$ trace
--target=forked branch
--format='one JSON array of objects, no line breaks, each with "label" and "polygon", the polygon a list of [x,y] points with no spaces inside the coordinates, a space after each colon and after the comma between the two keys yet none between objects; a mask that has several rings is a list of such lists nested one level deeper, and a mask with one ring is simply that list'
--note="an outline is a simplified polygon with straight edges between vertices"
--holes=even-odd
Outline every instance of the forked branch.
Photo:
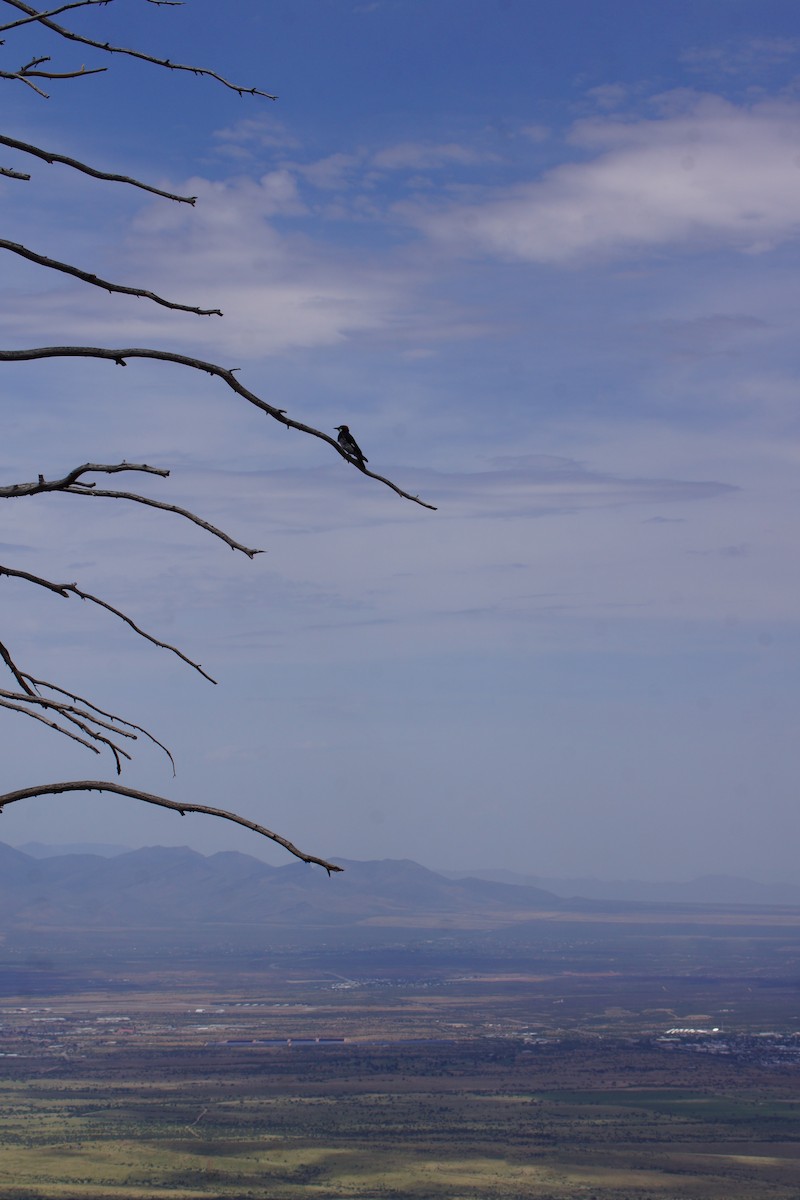
[{"label": "forked branch", "polygon": [[42,17],[51,18],[71,9],[102,5],[106,5],[112,0],[73,0],[73,2],[65,4],[46,12],[24,17],[0,26],[0,34],[40,20]]},{"label": "forked branch", "polygon": [[165,753],[175,774],[174,760],[168,748],[145,728],[100,708],[91,702],[54,684],[30,675],[20,669],[5,646],[0,642],[0,658],[6,665],[20,688],[19,693],[0,688],[0,707],[17,712],[41,723],[98,754],[102,746],[110,750],[114,758],[117,774],[121,773],[122,757],[130,761],[131,756],[115,739],[124,738],[135,742],[140,733]]},{"label": "forked branch", "polygon": [[430,510],[436,511],[435,506],[406,491],[390,480],[356,463],[328,433],[288,417],[286,411],[270,404],[239,382],[233,369],[224,368],[214,363],[169,351],[144,348],[113,349],[83,346],[53,346],[14,350],[0,350],[0,362],[14,362],[53,358],[85,357],[107,360],[121,366],[127,366],[126,359],[139,358],[169,362],[203,372],[221,379],[232,391],[287,428],[294,429],[324,441],[346,462],[356,467],[365,475],[382,483],[400,496]]},{"label": "forked branch", "polygon": [[41,25],[70,41],[109,53],[132,57],[171,70],[190,73],[194,75],[213,79],[241,96],[246,95],[258,96],[272,100],[278,97],[253,87],[246,87],[232,83],[213,70],[190,65],[179,64],[165,58],[160,58],[132,49],[116,46],[106,42],[102,42],[77,34],[54,22],[48,13],[34,8],[20,0],[3,0],[8,4],[20,11],[25,13]]},{"label": "forked branch", "polygon": [[74,469],[61,479],[48,481],[40,474],[37,482],[11,485],[0,487],[0,498],[15,498],[50,492],[56,492],[100,498],[122,499],[182,516],[222,541],[232,549],[240,552],[252,559],[263,551],[245,546],[220,529],[191,511],[176,505],[160,501],[134,493],[96,488],[95,482],[84,482],[81,477],[88,473],[102,473],[111,474],[131,471],[156,475],[166,478],[170,473],[168,469],[157,468],[144,464],[123,464],[103,464],[87,463]]},{"label": "forked branch", "polygon": [[0,813],[6,805],[19,801],[47,795],[58,795],[73,792],[110,792],[184,814],[189,812],[206,814],[240,825],[269,839],[286,849],[290,854],[304,862],[321,866],[330,874],[340,872],[343,868],[316,856],[305,853],[282,836],[257,823],[228,810],[202,805],[173,801],[164,797],[130,788],[113,782],[84,780],[80,781],[65,781],[31,787],[0,794]]},{"label": "forked branch", "polygon": [[[140,732],[165,752],[174,768],[174,762],[168,749],[146,729],[100,708],[89,701],[45,680],[36,679],[19,668],[7,648],[0,642],[0,657],[13,676],[20,692],[0,691],[0,707],[28,716],[97,753],[103,745],[112,752],[119,775],[123,759],[130,759],[130,755],[115,739],[121,737],[135,739]],[[134,471],[167,477],[170,471],[145,464],[107,464],[85,463],[58,479],[49,481],[41,474],[36,482],[0,487],[0,498],[13,498],[51,492],[125,499],[174,512],[189,519],[252,559],[259,552],[242,545],[225,533],[188,510],[132,493],[97,489],[85,476],[98,473],[112,474]],[[20,579],[65,598],[72,595],[106,610],[126,624],[140,637],[158,647],[168,650],[212,683],[217,683],[203,668],[174,645],[165,642],[144,630],[125,612],[99,597],[82,589],[74,582],[59,583],[23,570],[0,565],[0,577]],[[54,696],[42,695],[42,688]]]},{"label": "forked branch", "polygon": [[[120,464],[106,464],[86,463],[73,469],[60,479],[48,481],[40,474],[37,482],[9,485],[0,488],[0,498],[9,498],[39,494],[46,492],[70,490],[72,486],[80,482],[83,475],[97,473],[141,472],[168,478],[170,473],[168,469],[151,467],[147,464],[136,464],[124,462]],[[94,483],[79,483],[82,488],[94,488]]]},{"label": "forked branch", "polygon": [[40,78],[50,80],[62,80],[79,78],[104,72],[107,68],[88,69],[83,66],[75,70],[64,72],[37,69],[43,64],[50,61],[49,56],[41,56],[30,61],[17,70],[12,72],[0,70],[0,78],[19,81],[24,83],[44,98],[49,98],[48,94],[35,84],[31,82],[31,78]]}]

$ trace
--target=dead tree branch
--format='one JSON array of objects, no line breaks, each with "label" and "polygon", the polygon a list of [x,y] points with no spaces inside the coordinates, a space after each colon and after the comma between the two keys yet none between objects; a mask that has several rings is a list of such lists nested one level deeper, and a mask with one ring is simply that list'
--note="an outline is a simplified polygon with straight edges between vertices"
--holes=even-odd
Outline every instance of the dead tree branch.
[{"label": "dead tree branch", "polygon": [[75,486],[63,489],[66,493],[97,498],[110,498],[127,500],[164,511],[174,513],[185,518],[224,542],[233,550],[241,552],[252,560],[257,555],[264,551],[250,548],[236,541],[222,530],[187,509],[171,504],[128,492],[101,489],[91,490]]},{"label": "dead tree branch", "polygon": [[213,70],[195,66],[175,63],[168,59],[160,58],[132,49],[116,46],[79,35],[52,21],[46,12],[39,11],[19,0],[4,0],[7,4],[28,15],[42,26],[56,33],[67,40],[112,54],[127,56],[171,70],[183,72],[212,79],[241,96],[247,95],[258,96],[272,100],[278,99],[275,95],[264,92],[254,87],[246,87],[230,82]]},{"label": "dead tree branch", "polygon": [[[77,742],[97,754],[101,753],[99,749],[91,744],[91,742],[53,721],[23,705],[12,703],[5,699],[0,699],[0,707],[20,713]],[[115,755],[117,773],[120,774],[120,765],[119,758]]]},{"label": "dead tree branch", "polygon": [[[99,727],[114,728],[73,707],[60,703],[52,702],[41,697],[16,694],[0,689],[0,707],[23,714],[76,741],[99,754],[100,750],[85,739],[35,711],[31,706],[37,706],[46,710],[52,709],[66,721],[81,730],[92,740],[106,746],[114,757],[117,775],[121,774],[122,765],[121,758],[131,761],[131,755],[111,739],[100,733],[98,728],[93,728],[89,721]],[[118,736],[122,736],[135,738],[135,736],[122,730],[115,730]],[[88,717],[90,721],[82,720],[81,717]]]},{"label": "dead tree branch", "polygon": [[[37,482],[11,485],[0,487],[0,499],[39,494],[45,492],[69,490],[74,484],[78,483],[83,475],[91,473],[105,473],[109,474],[132,471],[151,474],[166,478],[170,475],[169,469],[152,467],[147,464],[135,464],[124,462],[120,464],[104,464],[86,463],[72,470],[59,480],[46,481],[44,476],[40,475]],[[82,488],[93,488],[95,483],[81,483]]]},{"label": "dead tree branch", "polygon": [[233,369],[227,369],[207,361],[169,351],[143,348],[114,349],[80,346],[57,346],[12,350],[0,350],[0,362],[26,361],[51,358],[87,357],[111,361],[120,366],[127,366],[126,360],[134,358],[151,359],[173,363],[203,372],[221,379],[232,391],[287,428],[294,429],[324,441],[346,462],[357,467],[363,474],[383,484],[400,496],[430,510],[437,511],[435,506],[404,490],[391,480],[355,463],[331,436],[321,430],[289,418],[284,410],[271,405],[239,382]]},{"label": "dead tree branch", "polygon": [[47,481],[41,475],[36,483],[19,484],[0,487],[0,498],[15,498],[50,492],[55,492],[94,497],[122,499],[177,514],[190,521],[222,541],[235,551],[239,551],[251,559],[264,551],[245,546],[220,529],[191,511],[182,507],[153,499],[134,493],[113,490],[97,489],[94,482],[81,482],[81,476],[88,473],[104,473],[111,474],[129,471],[148,473],[166,478],[171,473],[166,469],[156,468],[143,464],[100,464],[86,463],[70,472],[60,480]]},{"label": "dead tree branch", "polygon": [[[28,155],[36,157],[49,164],[58,163],[97,179],[108,181],[123,183],[170,200],[195,206],[197,197],[189,197],[171,193],[128,176],[105,172],[73,158],[29,144],[7,136],[0,134],[0,144]],[[20,175],[3,169],[2,174],[11,174],[16,178],[30,179],[30,175]]]},{"label": "dead tree branch", "polygon": [[261,825],[228,810],[202,805],[173,801],[160,796],[111,782],[85,780],[81,781],[64,781],[15,790],[0,795],[0,813],[6,805],[23,800],[49,795],[58,795],[73,792],[110,792],[184,814],[189,812],[205,814],[235,823],[261,835],[280,845],[292,855],[304,862],[321,866],[330,874],[340,872],[343,868],[318,857],[303,852],[285,838]]},{"label": "dead tree branch", "polygon": [[102,5],[106,5],[112,0],[74,0],[74,2],[65,4],[55,9],[39,14],[24,17],[4,25],[0,26],[0,34],[38,21],[42,18],[51,18],[71,9]]},{"label": "dead tree branch", "polygon": [[[136,634],[157,647],[171,652],[214,685],[218,682],[204,670],[201,665],[188,657],[178,648],[157,638],[140,627],[126,613],[100,598],[78,587],[76,583],[56,583],[43,577],[21,570],[0,565],[0,577],[17,578],[33,584],[67,599],[72,595],[106,610],[130,627]],[[4,658],[16,675],[16,669],[0,650],[0,657]],[[21,684],[20,677],[16,676]]]},{"label": "dead tree branch", "polygon": [[[21,690],[17,693],[0,688],[0,707],[17,712],[41,723],[99,754],[100,750],[94,742],[106,747],[114,757],[117,773],[121,773],[121,758],[131,760],[131,755],[102,731],[134,741],[140,733],[165,753],[175,774],[174,759],[167,747],[145,728],[101,708],[89,701],[56,685],[23,672],[16,663],[5,645],[0,642],[0,656],[13,676]],[[59,719],[53,720],[44,713],[50,713]],[[22,574],[3,570],[2,574]],[[43,690],[52,693],[52,696],[43,695]],[[48,586],[48,581],[41,581],[43,586]],[[61,721],[73,727],[69,730]],[[76,728],[85,736],[75,733]],[[31,577],[33,582],[39,582],[35,577]]]},{"label": "dead tree branch", "polygon": [[196,315],[223,315],[220,309],[211,309],[207,310],[166,300],[149,290],[120,285],[104,280],[93,274],[76,267],[37,253],[18,243],[0,239],[0,249],[5,249],[38,265],[70,275],[92,285],[112,293],[125,294],[148,299],[158,305],[172,310],[192,313]]},{"label": "dead tree branch", "polygon": [[126,719],[120,717],[101,708],[90,701],[55,684],[27,674],[22,677],[38,691],[44,688],[55,694],[63,696],[76,703],[84,706],[100,716],[117,723],[114,727],[119,734],[123,731],[117,727],[122,724],[128,730],[133,730],[136,734],[140,734],[163,752],[169,761],[172,768],[173,777],[177,774],[174,759],[168,748],[146,728]]},{"label": "dead tree branch", "polygon": [[72,79],[104,72],[107,68],[88,69],[84,66],[68,72],[43,71],[36,69],[42,64],[50,61],[50,56],[42,56],[32,60],[20,68],[16,72],[0,71],[0,78],[23,82],[43,98],[49,99],[49,94],[30,81],[34,78],[42,78],[50,80],[59,80]]},{"label": "dead tree branch", "polygon": [[[0,688],[0,707],[32,718],[98,754],[110,750],[120,775],[123,760],[132,757],[124,747],[143,735],[165,752],[175,769],[171,753],[146,729],[103,709],[76,694],[21,670],[4,644],[0,643],[0,664],[10,672],[9,688]],[[221,380],[230,390],[281,425],[324,441],[349,463],[404,498],[429,509],[435,508],[352,459],[330,434],[292,419],[239,382],[235,371],[188,355],[144,348],[119,349],[53,346],[0,352],[0,363],[52,358],[96,358],[126,366],[129,359],[152,359],[203,372]],[[68,11],[108,4],[115,0],[56,0],[56,7],[39,10],[23,0],[0,0],[23,16],[0,27],[0,33],[24,26],[112,56],[124,56],[162,68],[211,79],[237,94],[276,99],[271,93],[231,82],[213,70],[185,64],[88,37],[64,27],[53,19]],[[40,474],[37,481],[0,487],[0,500],[52,493],[128,500],[181,515],[250,558],[261,552],[242,545],[189,510],[135,493],[100,488],[86,476],[131,471],[167,477],[168,470],[124,462],[116,464],[85,463],[53,481]],[[198,812],[229,821],[268,838],[302,861],[321,866],[330,874],[343,869],[321,858],[304,853],[281,835],[226,809],[176,801],[104,780],[59,781],[0,794],[0,813],[5,805],[40,796],[92,791],[117,794],[181,813]],[[222,315],[219,309],[204,309],[167,300],[151,291],[112,283],[76,266],[45,256],[17,242],[0,239],[0,248],[42,267],[68,275],[102,290],[146,299],[167,309],[199,315]],[[59,583],[25,571],[0,565],[0,577],[17,578],[66,599],[72,596],[103,608],[147,641],[172,653],[213,683],[211,676],[174,646],[146,632],[124,612],[74,583]],[[49,163],[60,163],[95,179],[123,183],[176,202],[194,204],[196,198],[173,194],[128,176],[101,171],[78,160],[2,135],[0,145]],[[107,67],[82,66],[73,70],[51,70],[49,54],[30,59],[16,71],[0,71],[0,78],[21,82],[46,98],[37,80],[66,80],[99,73]],[[0,175],[21,180],[31,177],[9,167],[0,169]],[[155,6],[172,6],[182,0],[145,0]]]}]

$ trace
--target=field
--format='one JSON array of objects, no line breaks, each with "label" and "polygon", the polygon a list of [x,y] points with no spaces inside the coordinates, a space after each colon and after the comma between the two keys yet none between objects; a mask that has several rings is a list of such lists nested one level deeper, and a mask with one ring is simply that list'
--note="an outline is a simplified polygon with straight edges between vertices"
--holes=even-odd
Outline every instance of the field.
[{"label": "field", "polygon": [[148,1198],[369,1198],[656,1200],[796,1200],[800,1194],[800,1012],[798,920],[754,914],[706,914],[690,925],[678,914],[642,921],[560,921],[493,935],[354,934],[332,945],[290,934],[217,930],[201,934],[10,935],[3,946],[0,1042],[0,1193],[4,1200],[101,1197]]}]

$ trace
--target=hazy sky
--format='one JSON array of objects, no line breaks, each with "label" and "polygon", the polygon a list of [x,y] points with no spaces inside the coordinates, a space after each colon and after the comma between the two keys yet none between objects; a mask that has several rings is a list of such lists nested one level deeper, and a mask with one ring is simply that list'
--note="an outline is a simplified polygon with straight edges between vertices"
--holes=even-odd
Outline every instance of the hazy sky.
[{"label": "hazy sky", "polygon": [[[189,0],[181,8],[118,0],[61,17],[68,26],[279,93],[279,101],[239,97],[210,81],[94,54],[40,31],[4,35],[3,70],[51,53],[55,70],[109,64],[107,74],[47,85],[51,99],[4,81],[5,134],[200,197],[194,210],[0,150],[0,166],[30,170],[30,183],[0,178],[5,237],[110,278],[225,312],[224,319],[185,316],[55,276],[3,252],[0,318],[5,348],[72,343],[166,347],[240,368],[241,381],[300,420],[328,429],[349,422],[373,468],[439,506],[435,514],[407,503],[350,467],[322,443],[282,429],[213,380],[172,366],[56,361],[1,368],[3,483],[57,476],[84,461],[144,461],[173,470],[170,480],[139,483],[158,499],[185,505],[267,553],[250,562],[172,515],[72,496],[19,500],[4,506],[0,562],[99,592],[158,636],[178,643],[220,680],[215,688],[102,613],[4,579],[4,640],[23,666],[153,729],[176,753],[178,776],[146,745],[125,774],[131,786],[240,810],[318,854],[356,858],[410,857],[435,868],[503,867],[534,874],[685,879],[709,871],[798,879],[800,427],[797,372],[800,337],[800,11],[795,0]],[[202,817],[157,813],[116,797],[17,804],[2,816],[0,839],[178,844],[265,852],[255,838]],[[5,788],[66,778],[112,778],[113,765],[10,713],[1,720]]]}]

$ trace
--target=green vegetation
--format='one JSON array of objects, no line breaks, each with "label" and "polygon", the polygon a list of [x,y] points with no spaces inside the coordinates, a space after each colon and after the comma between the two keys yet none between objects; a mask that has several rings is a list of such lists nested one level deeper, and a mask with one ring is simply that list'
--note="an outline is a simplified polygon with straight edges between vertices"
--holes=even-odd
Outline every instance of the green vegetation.
[{"label": "green vegetation", "polygon": [[[157,936],[35,937],[0,943],[4,998],[0,1011],[0,1194],[4,1200],[155,1200],[631,1200],[797,1200],[800,1174],[800,1054],[795,963],[800,960],[796,933],[772,928],[747,941],[726,926],[691,941],[623,929],[615,922],[536,927],[526,939],[461,937],[333,946],[286,944],[231,944],[222,930],[202,940]],[[669,1027],[699,1025],[721,1034],[663,1038]]]},{"label": "green vegetation", "polygon": [[560,1200],[577,1196],[606,1200],[705,1197],[717,1200],[794,1200],[800,1160],[797,1111],[788,1074],[682,1054],[645,1044],[598,1044],[595,1040],[530,1048],[520,1042],[487,1040],[430,1045],[348,1045],[310,1048],[204,1045],[139,1053],[123,1046],[100,1048],[82,1058],[5,1059],[16,1078],[0,1083],[0,1193],[5,1198],[108,1197],[142,1200],[146,1197],[295,1200],[300,1197],[471,1200]]}]

